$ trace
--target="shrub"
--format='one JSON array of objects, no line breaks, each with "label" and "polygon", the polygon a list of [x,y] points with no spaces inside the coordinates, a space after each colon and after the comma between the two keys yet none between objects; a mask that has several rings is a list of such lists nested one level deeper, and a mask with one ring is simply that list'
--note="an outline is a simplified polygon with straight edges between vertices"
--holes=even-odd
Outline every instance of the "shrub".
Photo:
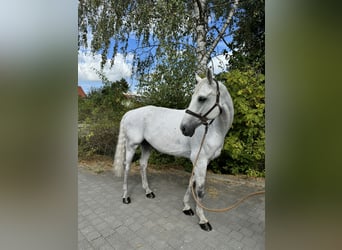
[{"label": "shrub", "polygon": [[123,80],[113,82],[109,82],[104,76],[99,73],[103,80],[104,84],[100,89],[92,90],[86,98],[79,98],[79,120],[79,133],[78,138],[79,156],[85,157],[89,157],[97,154],[114,156],[115,148],[119,130],[120,121],[122,116],[130,107],[127,106],[127,100],[124,94],[128,89],[127,81]]},{"label": "shrub", "polygon": [[186,158],[181,157],[177,157],[164,154],[161,153],[155,150],[153,150],[150,157],[149,162],[150,163],[162,166],[164,167],[169,165],[170,166],[174,165],[175,166],[182,166],[185,171],[190,172],[192,171],[192,164],[190,160]]},{"label": "shrub", "polygon": [[90,157],[97,154],[102,155],[109,155],[113,156],[115,151],[117,140],[119,128],[119,123],[115,121],[101,120],[96,123],[92,123],[86,124],[83,128],[79,128],[78,144],[79,146],[79,156],[84,157]]},{"label": "shrub", "polygon": [[214,172],[229,173],[235,174],[239,173],[256,175],[264,173],[265,147],[265,90],[264,81],[265,79],[263,74],[258,74],[251,69],[244,71],[234,70],[222,74],[217,78],[225,84],[229,91],[232,97],[235,111],[233,124],[226,138],[222,152],[221,157],[213,162],[210,166]]}]

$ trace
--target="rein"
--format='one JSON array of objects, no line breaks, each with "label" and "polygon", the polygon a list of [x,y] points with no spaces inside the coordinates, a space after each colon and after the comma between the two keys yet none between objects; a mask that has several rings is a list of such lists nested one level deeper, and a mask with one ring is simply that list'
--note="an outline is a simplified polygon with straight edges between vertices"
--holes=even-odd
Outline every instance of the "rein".
[{"label": "rein", "polygon": [[217,87],[216,103],[207,111],[204,115],[193,112],[187,109],[186,112],[187,113],[196,117],[201,120],[202,124],[205,125],[205,131],[202,138],[199,150],[197,154],[194,162],[189,184],[191,187],[193,197],[196,202],[197,205],[206,210],[212,212],[226,212],[236,207],[249,198],[253,196],[259,195],[265,193],[265,191],[260,191],[254,192],[242,197],[242,198],[230,206],[225,208],[220,208],[216,209],[210,208],[205,207],[199,200],[196,194],[195,193],[193,183],[194,171],[197,165],[197,162],[205,140],[205,138],[207,134],[209,125],[215,120],[213,119],[209,124],[208,121],[207,115],[210,114],[215,107],[219,107],[220,111],[220,113],[222,113],[222,109],[219,103],[219,99],[220,95],[218,82],[215,80]]},{"label": "rein", "polygon": [[214,120],[213,118],[209,124],[208,121],[209,119],[206,117],[217,107],[218,107],[220,111],[220,115],[222,112],[222,108],[219,103],[220,97],[219,85],[217,80],[215,78],[214,80],[216,83],[217,90],[216,97],[216,101],[214,105],[203,115],[201,113],[199,114],[192,111],[188,109],[185,110],[185,112],[201,120],[202,124],[206,126],[210,125]]}]

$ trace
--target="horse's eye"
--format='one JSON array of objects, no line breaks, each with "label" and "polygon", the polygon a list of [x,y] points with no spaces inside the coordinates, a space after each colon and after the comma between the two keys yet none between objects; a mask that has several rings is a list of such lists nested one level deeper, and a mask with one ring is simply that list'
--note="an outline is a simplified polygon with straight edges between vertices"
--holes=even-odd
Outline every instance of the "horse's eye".
[{"label": "horse's eye", "polygon": [[198,97],[198,101],[202,103],[206,101],[207,98],[203,96],[199,96],[201,97]]}]

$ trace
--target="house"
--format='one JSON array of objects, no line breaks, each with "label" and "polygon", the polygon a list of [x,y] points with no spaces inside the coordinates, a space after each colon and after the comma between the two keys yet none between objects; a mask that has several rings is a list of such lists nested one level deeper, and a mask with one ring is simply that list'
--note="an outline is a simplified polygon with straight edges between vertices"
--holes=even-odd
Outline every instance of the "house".
[{"label": "house", "polygon": [[82,98],[85,97],[86,97],[86,95],[84,91],[81,86],[78,86],[78,96]]}]

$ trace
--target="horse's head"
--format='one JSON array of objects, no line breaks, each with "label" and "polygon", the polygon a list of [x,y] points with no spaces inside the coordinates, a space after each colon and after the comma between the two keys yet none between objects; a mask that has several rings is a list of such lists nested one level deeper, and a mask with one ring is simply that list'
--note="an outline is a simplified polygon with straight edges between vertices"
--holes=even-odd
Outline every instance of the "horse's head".
[{"label": "horse's head", "polygon": [[186,113],[183,118],[181,124],[180,128],[183,134],[190,137],[194,134],[195,130],[198,126],[202,124],[207,125],[209,120],[213,120],[220,115],[221,111],[221,107],[219,103],[219,99],[220,95],[219,86],[217,81],[213,79],[212,71],[209,68],[207,72],[207,77],[202,79],[196,74],[196,80],[197,84],[189,106],[186,110]]}]

